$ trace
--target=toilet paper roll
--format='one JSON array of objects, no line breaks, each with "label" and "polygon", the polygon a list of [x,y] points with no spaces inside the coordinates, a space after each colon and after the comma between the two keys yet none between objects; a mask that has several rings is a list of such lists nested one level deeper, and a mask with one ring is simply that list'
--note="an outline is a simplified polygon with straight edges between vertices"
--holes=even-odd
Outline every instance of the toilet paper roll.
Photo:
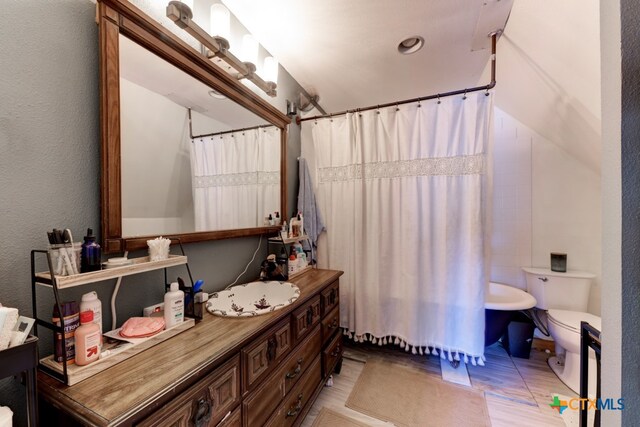
[{"label": "toilet paper roll", "polygon": [[12,421],[13,413],[10,408],[2,406],[0,406],[0,427],[12,427]]}]

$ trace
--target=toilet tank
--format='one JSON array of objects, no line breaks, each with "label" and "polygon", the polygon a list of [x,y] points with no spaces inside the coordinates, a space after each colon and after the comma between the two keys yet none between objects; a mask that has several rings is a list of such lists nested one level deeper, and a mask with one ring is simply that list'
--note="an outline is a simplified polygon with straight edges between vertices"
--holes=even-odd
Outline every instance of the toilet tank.
[{"label": "toilet tank", "polygon": [[556,272],[543,268],[534,268],[524,267],[523,269],[526,275],[527,288],[528,292],[536,298],[537,303],[536,307],[543,310],[554,309],[559,309],[583,312],[587,312],[590,290],[592,281],[595,275],[591,273],[578,271],[567,271],[566,273]]}]

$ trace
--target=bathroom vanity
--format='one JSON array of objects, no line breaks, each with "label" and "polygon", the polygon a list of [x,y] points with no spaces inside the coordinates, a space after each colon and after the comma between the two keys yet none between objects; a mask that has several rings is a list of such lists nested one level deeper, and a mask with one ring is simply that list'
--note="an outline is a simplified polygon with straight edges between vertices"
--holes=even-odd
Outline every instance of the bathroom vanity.
[{"label": "bathroom vanity", "polygon": [[39,393],[43,409],[41,420],[47,420],[47,425],[71,425],[75,424],[105,426],[120,425],[163,426],[288,426],[300,424],[330,375],[340,370],[342,355],[342,335],[339,331],[339,278],[342,272],[329,270],[313,269],[291,281],[299,287],[301,294],[296,302],[273,313],[247,318],[225,318],[208,314],[194,327],[73,386],[67,386],[43,373],[39,373]]}]

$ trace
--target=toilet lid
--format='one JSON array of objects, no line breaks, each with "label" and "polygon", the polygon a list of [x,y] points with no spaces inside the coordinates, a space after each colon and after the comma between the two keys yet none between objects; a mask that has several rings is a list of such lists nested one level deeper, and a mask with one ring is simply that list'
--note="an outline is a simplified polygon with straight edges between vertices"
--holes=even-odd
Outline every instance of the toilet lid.
[{"label": "toilet lid", "polygon": [[585,321],[598,330],[601,331],[601,318],[589,313],[564,310],[550,309],[552,310],[548,310],[548,319],[554,323],[571,330],[580,333],[580,325],[581,321]]}]

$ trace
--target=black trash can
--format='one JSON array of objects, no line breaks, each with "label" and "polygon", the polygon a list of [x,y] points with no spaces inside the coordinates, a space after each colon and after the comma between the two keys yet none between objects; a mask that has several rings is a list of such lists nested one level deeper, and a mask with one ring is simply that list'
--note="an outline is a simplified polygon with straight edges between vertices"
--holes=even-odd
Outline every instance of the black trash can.
[{"label": "black trash can", "polygon": [[535,327],[535,325],[531,319],[521,312],[518,312],[508,326],[507,331],[503,337],[502,342],[508,354],[514,357],[529,359]]}]

